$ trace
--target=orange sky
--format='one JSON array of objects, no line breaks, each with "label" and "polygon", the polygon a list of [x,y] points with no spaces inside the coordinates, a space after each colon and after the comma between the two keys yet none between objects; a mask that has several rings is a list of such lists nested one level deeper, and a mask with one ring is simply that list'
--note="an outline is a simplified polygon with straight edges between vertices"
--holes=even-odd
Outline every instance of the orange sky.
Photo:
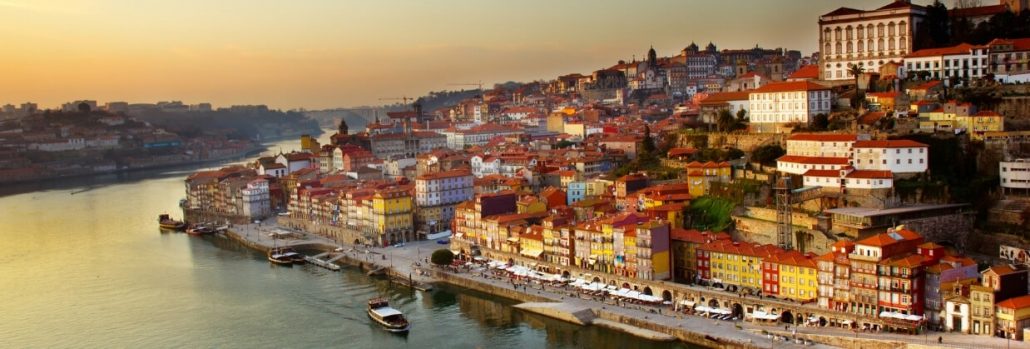
[{"label": "orange sky", "polygon": [[103,1],[39,0],[0,0],[0,99],[0,104],[33,101],[47,108],[74,99],[140,102],[177,99],[187,103],[210,102],[219,107],[234,104],[266,104],[275,108],[328,108],[380,103],[378,97],[418,96],[431,90],[456,89],[448,82],[495,82],[546,79],[573,72],[588,73],[636,55],[639,59],[652,44],[661,56],[674,55],[693,40],[703,46],[712,40],[719,48],[778,47],[801,50],[806,55],[815,51],[817,16],[844,5],[869,10],[889,1],[802,0],[652,1],[528,0],[516,1],[440,0],[436,1],[256,0]]}]

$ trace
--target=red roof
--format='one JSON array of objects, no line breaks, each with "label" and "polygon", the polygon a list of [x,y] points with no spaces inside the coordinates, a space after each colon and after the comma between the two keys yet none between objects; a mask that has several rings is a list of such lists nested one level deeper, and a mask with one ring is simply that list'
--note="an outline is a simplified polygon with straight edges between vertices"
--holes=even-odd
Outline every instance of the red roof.
[{"label": "red roof", "polygon": [[853,143],[853,148],[901,148],[924,147],[929,147],[925,144],[914,141],[905,139],[901,139],[899,140],[879,140],[857,141]]},{"label": "red roof", "polygon": [[911,90],[927,90],[937,86],[941,84],[943,82],[939,80],[932,80],[910,89]]},{"label": "red roof", "polygon": [[723,92],[711,93],[705,98],[700,101],[700,104],[718,104],[725,103],[729,101],[744,101],[748,100],[749,96],[749,91],[742,91],[740,92]]},{"label": "red roof", "polygon": [[929,57],[948,55],[968,54],[970,50],[980,47],[964,43],[963,43],[958,45],[949,47],[925,49],[915,51],[906,56],[906,58]]},{"label": "red roof", "polygon": [[1017,39],[995,39],[987,44],[992,46],[995,45],[1005,44],[1012,45],[1014,51],[1021,51],[1030,50],[1030,38],[1019,38]]},{"label": "red roof", "polygon": [[854,134],[813,134],[799,133],[797,134],[793,134],[788,137],[788,141],[812,141],[835,142],[852,142],[857,141],[857,136]]},{"label": "red roof", "polygon": [[877,121],[883,118],[887,114],[884,112],[868,112],[858,118],[858,123],[865,125],[873,125]]},{"label": "red roof", "polygon": [[1030,295],[1023,295],[1025,296],[1016,297],[1005,300],[996,304],[997,307],[1009,309],[1020,309],[1030,307]]},{"label": "red roof", "polygon": [[889,91],[891,92],[867,92],[865,97],[890,98],[896,98],[899,94],[900,93],[893,91]]},{"label": "red roof", "polygon": [[974,17],[991,16],[1009,11],[1007,6],[1003,4],[996,5],[992,5],[975,7],[949,9],[949,17]]},{"label": "red roof", "polygon": [[849,165],[850,159],[846,157],[822,157],[806,156],[786,155],[776,159],[778,161],[807,164],[819,164],[842,165]]},{"label": "red roof", "polygon": [[811,82],[806,80],[805,81],[772,82],[752,91],[758,93],[773,93],[777,92],[800,91],[827,90],[831,88]]},{"label": "red roof", "polygon": [[818,79],[819,75],[819,67],[816,65],[805,65],[798,69],[787,78],[790,79]]},{"label": "red roof", "polygon": [[683,155],[691,155],[697,152],[697,148],[687,147],[676,147],[678,148],[673,148],[669,150],[667,156],[672,157]]}]

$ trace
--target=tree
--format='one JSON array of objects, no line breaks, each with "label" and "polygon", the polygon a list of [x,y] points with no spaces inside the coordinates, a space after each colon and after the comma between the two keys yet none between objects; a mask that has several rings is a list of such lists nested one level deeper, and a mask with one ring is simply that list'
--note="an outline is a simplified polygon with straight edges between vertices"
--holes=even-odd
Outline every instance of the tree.
[{"label": "tree", "polygon": [[738,123],[744,123],[748,121],[749,121],[747,117],[747,110],[743,109],[740,109],[736,114]]},{"label": "tree", "polygon": [[858,80],[860,76],[864,73],[864,69],[858,65],[856,64],[852,64],[848,69],[848,74],[852,75],[854,78],[856,88],[856,92],[858,88]]},{"label": "tree", "polygon": [[78,111],[82,112],[83,113],[88,113],[92,110],[91,109],[90,105],[84,102],[82,102],[77,105]]},{"label": "tree", "polygon": [[642,155],[645,154],[648,156],[653,156],[656,150],[656,146],[653,138],[650,131],[649,125],[645,125],[644,133],[644,137],[642,143]]},{"label": "tree", "polygon": [[770,145],[765,145],[755,148],[752,153],[751,160],[767,166],[774,166],[777,159],[785,154],[785,150],[778,144],[772,144]]},{"label": "tree", "polygon": [[431,258],[431,263],[440,266],[450,265],[453,261],[455,257],[454,253],[447,249],[438,249],[432,253]]},{"label": "tree", "polygon": [[722,132],[728,132],[733,130],[735,121],[733,115],[729,110],[725,109],[721,109],[717,117],[716,121],[718,130]]},{"label": "tree", "polygon": [[814,116],[812,120],[810,129],[814,131],[824,131],[828,128],[829,124],[829,120],[827,114],[821,113]]}]

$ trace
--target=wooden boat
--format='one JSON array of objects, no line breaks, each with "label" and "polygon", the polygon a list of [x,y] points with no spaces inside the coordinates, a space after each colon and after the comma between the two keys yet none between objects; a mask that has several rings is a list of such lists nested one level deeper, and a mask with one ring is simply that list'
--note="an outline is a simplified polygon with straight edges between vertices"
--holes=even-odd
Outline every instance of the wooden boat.
[{"label": "wooden boat", "polygon": [[214,229],[209,226],[205,225],[197,225],[191,227],[186,230],[187,234],[196,236],[214,234]]},{"label": "wooden boat", "polygon": [[183,230],[186,226],[185,222],[175,220],[171,218],[168,214],[160,214],[158,220],[160,229],[179,231]]},{"label": "wooden boat", "polygon": [[293,265],[293,260],[292,256],[288,256],[282,253],[277,249],[270,250],[267,255],[267,258],[271,263],[279,265]]},{"label": "wooden boat", "polygon": [[377,323],[389,332],[398,333],[406,333],[410,330],[411,325],[400,311],[391,307],[386,299],[382,298],[373,298],[368,301],[368,316]]}]

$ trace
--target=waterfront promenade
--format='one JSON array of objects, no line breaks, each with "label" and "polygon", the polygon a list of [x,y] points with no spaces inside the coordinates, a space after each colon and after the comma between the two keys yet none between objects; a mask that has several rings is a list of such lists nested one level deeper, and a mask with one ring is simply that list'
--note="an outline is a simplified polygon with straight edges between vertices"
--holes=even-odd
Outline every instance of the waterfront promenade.
[{"label": "waterfront promenade", "polygon": [[[603,312],[608,316],[623,319],[621,326],[616,326],[605,320],[593,324],[620,330],[650,339],[663,339],[649,330],[624,323],[650,324],[656,327],[678,329],[734,342],[744,346],[786,348],[809,348],[832,347],[825,345],[804,345],[772,339],[762,332],[774,333],[782,337],[809,336],[818,341],[832,341],[835,346],[854,348],[887,348],[904,347],[923,348],[936,347],[959,348],[1008,348],[1027,347],[1024,342],[1010,341],[1000,338],[950,333],[929,332],[925,335],[908,335],[873,332],[857,332],[838,328],[794,326],[785,331],[782,324],[773,325],[755,324],[744,321],[721,321],[672,311],[671,307],[653,307],[642,305],[617,306],[612,303],[578,297],[572,288],[543,287],[530,284],[513,286],[512,280],[481,272],[429,268],[427,260],[433,251],[448,247],[431,241],[410,242],[401,247],[369,248],[339,243],[321,236],[278,227],[273,221],[260,224],[235,225],[231,230],[253,248],[284,246],[320,248],[332,250],[340,247],[351,263],[358,261],[365,264],[366,268],[388,268],[395,279],[408,279],[417,284],[430,284],[440,281],[431,275],[446,274],[447,278],[460,278],[468,281],[514,291],[531,297],[557,303],[554,308],[565,314],[588,310],[596,314]],[[288,237],[273,239],[274,232],[292,232]],[[943,345],[936,344],[939,336]],[[532,309],[525,309],[530,312],[541,313]]]}]

